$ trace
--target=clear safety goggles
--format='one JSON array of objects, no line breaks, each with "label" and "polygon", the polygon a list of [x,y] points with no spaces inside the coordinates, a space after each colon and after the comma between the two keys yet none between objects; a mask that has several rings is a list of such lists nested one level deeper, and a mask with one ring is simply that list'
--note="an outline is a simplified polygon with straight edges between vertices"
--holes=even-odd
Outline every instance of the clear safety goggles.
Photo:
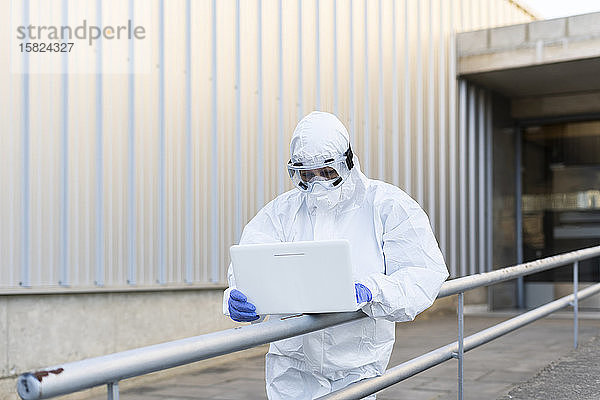
[{"label": "clear safety goggles", "polygon": [[350,169],[348,166],[347,155],[345,154],[335,159],[329,159],[320,164],[304,165],[301,163],[293,163],[289,161],[287,167],[290,177],[294,185],[304,192],[311,192],[316,184],[320,185],[328,190],[332,190],[340,186],[347,178],[350,174]]}]

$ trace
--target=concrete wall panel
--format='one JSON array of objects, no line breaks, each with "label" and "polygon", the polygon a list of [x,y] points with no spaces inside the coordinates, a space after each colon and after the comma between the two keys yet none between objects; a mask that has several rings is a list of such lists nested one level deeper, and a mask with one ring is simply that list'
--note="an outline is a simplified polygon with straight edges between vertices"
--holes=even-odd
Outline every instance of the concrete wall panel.
[{"label": "concrete wall panel", "polygon": [[124,293],[32,296],[17,296],[5,297],[8,313],[12,316],[8,329],[8,339],[2,343],[8,348],[8,375],[76,360],[207,333],[233,327],[234,323],[221,314],[222,290],[206,290],[200,291]]},{"label": "concrete wall panel", "polygon": [[568,18],[568,36],[579,36],[600,35],[600,12],[596,13],[592,13],[581,15],[573,16]]},{"label": "concrete wall panel", "polygon": [[[457,37],[458,59],[458,75],[551,63],[555,63],[599,56],[600,13],[592,13],[572,17],[538,21],[534,21],[524,24],[485,29],[480,31],[459,33]],[[480,39],[489,35],[488,46],[483,46],[484,42]]]},{"label": "concrete wall panel", "polygon": [[458,50],[460,54],[475,53],[485,51],[488,47],[488,30],[480,30],[478,31],[464,32],[459,36],[460,40],[458,40]]},{"label": "concrete wall panel", "polygon": [[490,47],[493,48],[518,47],[526,42],[527,30],[527,25],[523,24],[515,25],[509,26],[490,29]]},{"label": "concrete wall panel", "polygon": [[550,20],[534,21],[529,24],[529,40],[533,41],[542,40],[548,40],[557,39],[562,37],[566,35],[566,19],[554,19]]},{"label": "concrete wall panel", "polygon": [[133,294],[112,294],[112,308],[116,311],[113,320],[115,326],[114,347],[110,351],[121,351],[129,349],[203,334],[229,328],[235,325],[230,319],[222,314],[222,291],[205,291],[194,292],[166,292],[158,296],[154,293]]},{"label": "concrete wall panel", "polygon": [[10,369],[20,372],[88,357],[110,353],[113,349],[114,337],[113,313],[119,312],[111,303],[109,296],[98,295],[52,296],[34,296],[12,297],[8,299],[8,307],[11,318],[8,336],[8,359]]}]

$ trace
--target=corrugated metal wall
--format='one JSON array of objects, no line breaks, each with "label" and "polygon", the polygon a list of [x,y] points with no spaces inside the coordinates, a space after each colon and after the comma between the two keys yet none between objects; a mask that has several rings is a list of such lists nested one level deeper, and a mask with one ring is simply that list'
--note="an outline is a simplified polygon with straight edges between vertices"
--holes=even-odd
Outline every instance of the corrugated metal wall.
[{"label": "corrugated metal wall", "polygon": [[[489,95],[455,80],[453,32],[529,21],[533,18],[511,0],[436,0],[190,1],[129,1],[112,8],[98,1],[83,13],[87,19],[99,21],[107,14],[118,13],[135,21],[143,15],[150,41],[150,50],[129,46],[130,72],[125,74],[104,73],[115,56],[103,45],[95,56],[91,74],[11,74],[7,61],[0,66],[0,216],[0,288],[54,286],[114,286],[224,282],[230,245],[237,241],[243,226],[265,202],[291,187],[285,173],[289,139],[298,118],[317,108],[335,113],[347,125],[366,174],[401,186],[427,210],[454,277],[488,268],[489,242],[486,203],[490,170],[485,168],[489,152]],[[63,10],[64,20],[71,22],[73,2],[0,1],[2,19],[15,14],[14,4],[23,4],[22,18]],[[11,43],[2,42],[0,49],[7,60]],[[32,65],[25,55],[20,66],[26,71]],[[64,72],[75,67],[65,62]]]}]

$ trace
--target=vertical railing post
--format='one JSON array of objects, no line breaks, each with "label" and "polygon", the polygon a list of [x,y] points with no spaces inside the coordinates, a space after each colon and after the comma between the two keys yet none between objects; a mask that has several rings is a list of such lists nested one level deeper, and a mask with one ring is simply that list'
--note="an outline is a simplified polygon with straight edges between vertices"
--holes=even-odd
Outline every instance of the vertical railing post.
[{"label": "vertical railing post", "polygon": [[119,391],[118,382],[114,382],[112,383],[108,383],[107,386],[107,395],[108,393],[107,399],[110,400],[119,400]]},{"label": "vertical railing post", "polygon": [[[517,264],[521,264],[524,262],[523,257],[523,227],[522,204],[522,134],[520,126],[515,126],[515,200],[516,236]],[[520,275],[517,279],[517,308],[521,309],[525,308],[525,298],[524,277]]]},{"label": "vertical railing post", "polygon": [[577,296],[578,290],[578,266],[579,262],[575,261],[573,265],[573,287],[574,299],[573,303],[574,319],[574,348],[578,348],[578,294]]},{"label": "vertical railing post", "polygon": [[464,380],[463,371],[464,343],[464,312],[463,308],[464,304],[464,292],[460,292],[458,296],[458,356],[457,354],[458,362],[458,400],[463,400],[463,386]]}]

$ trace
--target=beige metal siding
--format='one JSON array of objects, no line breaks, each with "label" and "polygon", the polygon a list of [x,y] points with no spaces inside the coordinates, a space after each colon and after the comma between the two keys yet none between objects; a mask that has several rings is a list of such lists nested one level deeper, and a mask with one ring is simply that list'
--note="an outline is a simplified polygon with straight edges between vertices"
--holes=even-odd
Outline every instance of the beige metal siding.
[{"label": "beige metal siding", "polygon": [[[21,286],[113,286],[224,282],[229,246],[237,242],[242,226],[268,201],[291,187],[284,170],[290,136],[299,117],[315,109],[335,111],[351,131],[353,146],[367,175],[399,185],[418,200],[428,213],[454,276],[475,271],[476,258],[483,257],[479,235],[460,254],[460,218],[480,201],[479,196],[460,206],[457,174],[460,160],[457,90],[455,84],[453,32],[529,21],[533,18],[511,0],[402,0],[239,1],[239,87],[236,83],[236,1],[135,1],[102,7],[103,18],[134,16],[144,21],[151,45],[134,49],[136,68],[147,69],[147,73],[123,74],[11,74],[8,61],[0,64],[0,287],[7,290]],[[59,13],[64,2],[52,2],[52,6],[28,1],[31,20],[39,13]],[[95,21],[97,2],[89,2],[93,7],[69,13],[69,22],[77,23],[77,14]],[[101,55],[102,70],[110,69],[111,60],[128,54],[111,54],[106,44]],[[5,19],[20,12],[9,8],[21,2],[1,1],[0,14]],[[259,60],[259,4],[261,12],[262,48]],[[281,4],[282,54],[279,50],[279,8]],[[2,41],[0,51],[4,54],[16,43]],[[216,76],[213,76],[213,42],[216,47]],[[213,15],[216,4],[216,43],[213,34]],[[165,32],[161,37],[161,6]],[[464,165],[474,168],[477,157]],[[66,138],[62,117],[67,116]],[[186,48],[189,31],[191,53]],[[260,64],[263,80],[257,79]],[[258,133],[261,113],[262,135]],[[63,105],[66,87],[68,103]],[[479,214],[468,223],[475,224]]]}]

